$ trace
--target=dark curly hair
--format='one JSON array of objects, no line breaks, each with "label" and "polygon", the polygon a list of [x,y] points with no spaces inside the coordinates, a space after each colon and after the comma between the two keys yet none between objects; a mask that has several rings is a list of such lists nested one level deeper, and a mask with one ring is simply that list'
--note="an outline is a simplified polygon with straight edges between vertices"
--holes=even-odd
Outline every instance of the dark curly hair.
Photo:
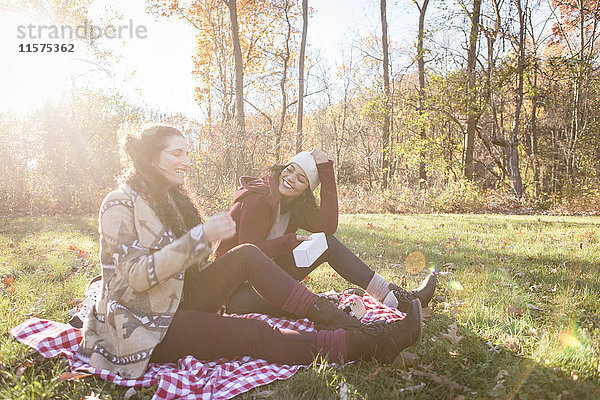
[{"label": "dark curly hair", "polygon": [[163,224],[171,229],[177,238],[193,227],[202,222],[198,207],[190,197],[184,187],[177,185],[170,185],[164,176],[158,171],[154,165],[159,159],[160,153],[166,146],[166,139],[171,136],[176,135],[184,137],[178,129],[169,126],[157,125],[144,130],[140,135],[127,134],[121,142],[121,154],[123,170],[118,182],[127,184],[140,195],[147,200]]},{"label": "dark curly hair", "polygon": [[[291,214],[291,219],[299,226],[301,226],[315,218],[319,209],[315,197],[309,187],[302,194],[293,200],[291,202],[289,206]],[[273,165],[269,171],[272,178],[279,182],[280,176],[282,172],[288,165]]]}]

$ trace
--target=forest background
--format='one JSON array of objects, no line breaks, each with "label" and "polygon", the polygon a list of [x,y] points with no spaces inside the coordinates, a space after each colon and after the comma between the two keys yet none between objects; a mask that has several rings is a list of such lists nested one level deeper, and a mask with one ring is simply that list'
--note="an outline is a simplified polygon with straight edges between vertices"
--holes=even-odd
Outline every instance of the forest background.
[{"label": "forest background", "polygon": [[[194,91],[198,111],[194,116],[131,104],[123,93],[74,80],[69,89],[24,114],[0,107],[0,215],[88,214],[96,212],[103,196],[115,186],[119,168],[118,139],[123,132],[134,131],[151,120],[180,126],[189,139],[193,167],[187,176],[190,188],[208,213],[229,208],[240,175],[260,175],[271,165],[284,162],[297,151],[321,147],[334,161],[343,212],[420,212],[597,213],[599,201],[600,127],[600,103],[599,44],[600,0],[474,0],[366,2],[377,18],[346,38],[333,64],[308,44],[314,0],[146,0],[146,12],[159,20],[180,19],[193,27],[196,51],[193,59]],[[91,2],[78,0],[14,1],[1,1],[0,12],[27,15],[62,26],[106,26],[124,16],[109,12],[99,21],[90,13]],[[71,39],[80,53],[85,50],[89,76],[112,76],[119,60],[100,38]],[[396,21],[387,15],[409,8],[418,19],[413,41],[398,41],[388,33]]]}]

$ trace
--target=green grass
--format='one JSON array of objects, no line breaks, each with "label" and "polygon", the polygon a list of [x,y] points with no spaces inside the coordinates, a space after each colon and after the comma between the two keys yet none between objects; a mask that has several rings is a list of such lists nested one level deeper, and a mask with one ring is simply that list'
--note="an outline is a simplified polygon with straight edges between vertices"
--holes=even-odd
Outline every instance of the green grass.
[{"label": "green grass", "polygon": [[[319,399],[338,399],[340,383],[346,385],[350,398],[387,399],[394,398],[427,399],[483,398],[558,399],[600,399],[600,218],[576,217],[470,215],[342,215],[337,236],[369,265],[388,279],[414,287],[432,268],[441,272],[437,294],[432,306],[433,314],[425,320],[425,330],[422,344],[412,350],[420,359],[412,369],[398,364],[355,363],[342,368],[315,365],[287,380],[254,389],[240,398]],[[87,281],[99,271],[96,220],[91,217],[54,217],[50,218],[0,218],[0,274],[15,277],[13,294],[0,282],[0,398],[31,399],[78,399],[93,393],[104,399],[123,397],[127,389],[91,377],[69,382],[59,382],[53,379],[68,369],[64,361],[43,359],[12,339],[7,330],[34,315],[63,322],[67,321],[68,300],[82,296]],[[326,265],[315,270],[306,284],[315,291],[340,290],[350,286]],[[403,259],[413,250],[420,250],[427,256],[427,270],[417,276],[404,276]],[[461,342],[453,343],[443,336],[453,322],[457,324]],[[139,389],[135,398],[151,398],[153,388]],[[90,257],[80,258],[70,245],[89,253]],[[453,388],[466,386],[472,391],[464,392]]]}]

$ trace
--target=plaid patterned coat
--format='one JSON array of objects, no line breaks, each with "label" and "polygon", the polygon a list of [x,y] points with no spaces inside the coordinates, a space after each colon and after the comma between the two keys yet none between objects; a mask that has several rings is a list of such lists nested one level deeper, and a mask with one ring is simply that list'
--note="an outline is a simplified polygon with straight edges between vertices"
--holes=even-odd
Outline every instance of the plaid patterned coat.
[{"label": "plaid patterned coat", "polygon": [[107,195],[102,204],[99,215],[100,250],[102,269],[102,291],[94,307],[85,320],[83,328],[83,340],[77,354],[79,359],[95,367],[105,369],[127,378],[135,378],[141,376],[147,368],[154,347],[163,339],[181,300],[183,290],[184,272],[188,267],[204,263],[211,250],[211,244],[206,240],[200,224],[176,240],[170,229],[165,228],[147,201],[125,185]]}]

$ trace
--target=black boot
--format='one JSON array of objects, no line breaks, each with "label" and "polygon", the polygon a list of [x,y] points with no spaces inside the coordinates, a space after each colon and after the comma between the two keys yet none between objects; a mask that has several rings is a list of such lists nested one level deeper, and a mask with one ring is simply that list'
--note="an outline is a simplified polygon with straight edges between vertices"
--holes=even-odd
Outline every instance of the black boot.
[{"label": "black boot", "polygon": [[419,299],[423,308],[427,307],[434,294],[437,282],[436,274],[429,274],[418,288],[413,290],[405,290],[392,283],[389,284],[389,288],[394,294],[398,301],[398,310],[405,312],[410,306],[410,302],[415,299]]},{"label": "black boot", "polygon": [[318,296],[316,301],[308,310],[304,316],[314,323],[317,330],[329,330],[346,329],[350,327],[357,327],[361,326],[361,322],[356,318],[349,315],[337,307],[325,297]]},{"label": "black boot", "polygon": [[422,320],[420,300],[415,299],[410,302],[406,313],[406,317],[402,320],[389,323],[385,321],[377,321],[370,323],[364,324],[360,327],[351,327],[347,329],[347,354],[349,360],[358,360],[360,359],[369,360],[373,358],[380,362],[385,363],[391,362],[404,350],[409,347],[417,345],[420,342],[422,333]]}]

